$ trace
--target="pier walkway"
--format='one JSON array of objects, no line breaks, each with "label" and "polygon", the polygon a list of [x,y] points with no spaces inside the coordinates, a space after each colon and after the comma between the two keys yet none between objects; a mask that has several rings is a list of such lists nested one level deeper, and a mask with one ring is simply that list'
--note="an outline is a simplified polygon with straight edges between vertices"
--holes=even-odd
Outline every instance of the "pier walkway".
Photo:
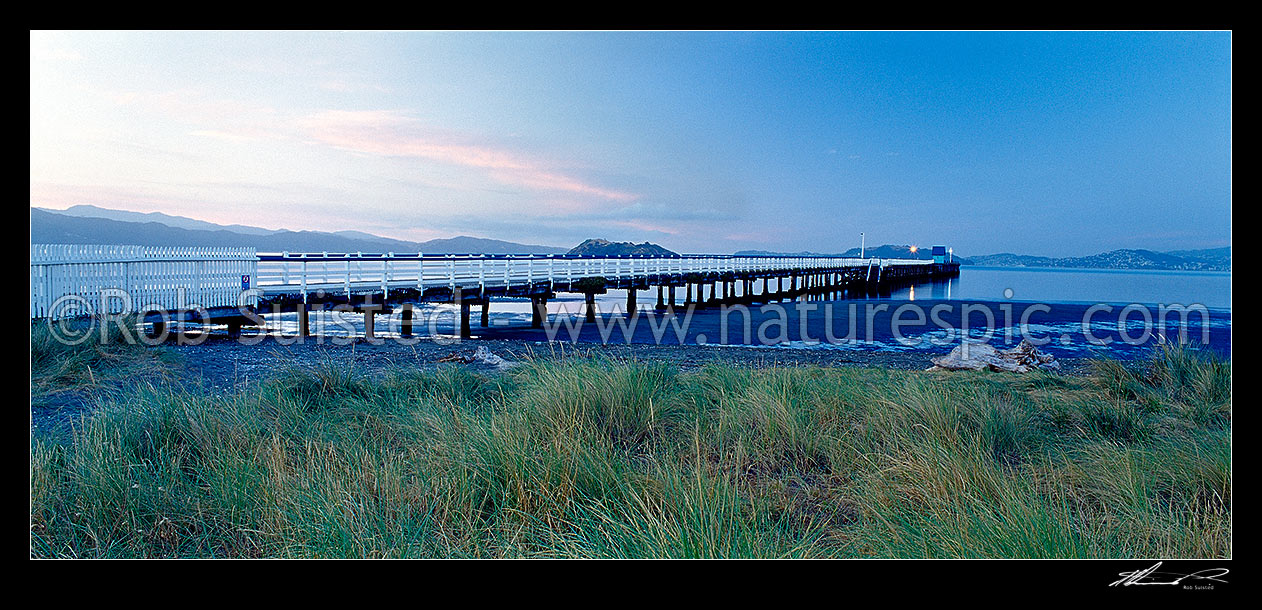
[{"label": "pier walkway", "polygon": [[422,303],[448,303],[460,305],[462,335],[468,336],[470,307],[479,306],[484,327],[491,302],[497,299],[528,299],[534,304],[532,326],[541,326],[547,302],[561,292],[585,294],[589,318],[595,315],[594,296],[615,288],[627,290],[627,311],[635,311],[639,291],[657,289],[657,309],[666,310],[679,306],[678,288],[683,288],[682,305],[702,308],[812,297],[816,295],[882,294],[897,286],[958,276],[959,263],[942,261],[811,256],[747,256],[729,255],[615,256],[382,253],[257,253],[251,248],[161,248],[134,246],[62,245],[31,245],[32,319],[70,317],[94,314],[143,313],[148,321],[179,319],[227,324],[231,333],[280,312],[299,312],[300,332],[307,333],[309,311],[337,308],[363,312],[368,335],[372,333],[374,315],[402,309],[404,334],[411,332],[412,306]]}]

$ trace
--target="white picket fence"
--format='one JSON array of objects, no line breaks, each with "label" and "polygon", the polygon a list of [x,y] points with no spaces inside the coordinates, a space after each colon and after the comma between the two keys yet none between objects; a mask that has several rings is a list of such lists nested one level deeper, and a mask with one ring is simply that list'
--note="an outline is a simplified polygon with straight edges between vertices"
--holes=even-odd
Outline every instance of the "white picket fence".
[{"label": "white picket fence", "polygon": [[[256,304],[257,298],[248,293],[242,301],[243,287],[253,287],[257,273],[258,258],[254,248],[206,247],[153,247],[128,245],[56,244],[32,244],[30,253],[31,281],[31,318],[57,318],[106,313],[110,314],[129,313],[148,309],[175,310],[192,307],[233,307]],[[102,296],[110,296],[102,303]]]}]

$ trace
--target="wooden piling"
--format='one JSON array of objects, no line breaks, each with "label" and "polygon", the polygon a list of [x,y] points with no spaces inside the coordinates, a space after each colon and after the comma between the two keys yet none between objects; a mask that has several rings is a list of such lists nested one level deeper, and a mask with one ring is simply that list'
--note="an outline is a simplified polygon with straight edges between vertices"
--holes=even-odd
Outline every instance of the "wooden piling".
[{"label": "wooden piling", "polygon": [[532,328],[541,328],[543,321],[546,316],[547,301],[547,297],[531,297],[532,309],[532,319],[531,324]]},{"label": "wooden piling", "polygon": [[480,315],[480,326],[484,328],[489,327],[489,300],[484,299],[482,303]]},{"label": "wooden piling", "polygon": [[310,336],[310,304],[305,302],[299,306],[298,311],[299,334],[303,337],[307,337]]},{"label": "wooden piling", "polygon": [[401,335],[405,337],[411,337],[413,334],[413,312],[414,306],[411,304],[407,304],[403,306],[401,317]]},{"label": "wooden piling", "polygon": [[594,300],[595,293],[591,292],[585,293],[586,316],[585,318],[587,322],[595,322],[596,312],[595,298]]},{"label": "wooden piling", "polygon": [[459,300],[460,312],[460,335],[461,339],[467,339],[471,337],[470,318],[470,302],[463,300]]}]

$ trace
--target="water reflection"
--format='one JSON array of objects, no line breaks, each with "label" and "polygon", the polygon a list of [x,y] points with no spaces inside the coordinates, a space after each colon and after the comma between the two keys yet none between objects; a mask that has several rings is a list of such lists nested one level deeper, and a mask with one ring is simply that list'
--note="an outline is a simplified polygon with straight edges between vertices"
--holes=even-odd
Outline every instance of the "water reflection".
[{"label": "water reflection", "polygon": [[[1199,304],[1228,311],[1221,324],[1230,329],[1230,274],[1194,273],[1000,269],[964,267],[960,277],[896,288],[889,293],[878,296],[868,295],[862,291],[845,292],[840,295],[812,297],[810,301],[835,302],[842,308],[855,301],[913,301],[920,303],[943,301],[1066,303],[1091,303]],[[526,300],[496,301],[491,303],[488,329],[484,332],[476,322],[480,307],[474,307],[474,332],[496,333],[503,329],[529,329],[531,317],[531,304]],[[427,305],[422,307],[430,316],[418,316],[417,335],[448,335],[456,332],[457,316],[453,305]],[[313,314],[313,328],[331,335],[360,335],[364,332],[362,315],[330,313]],[[582,316],[585,308],[582,296],[562,293],[548,303],[549,318]],[[598,314],[625,313],[626,290],[612,290],[595,298]],[[287,314],[266,317],[268,331],[289,334],[297,332],[296,314]],[[388,336],[398,332],[398,312],[377,318],[376,333]],[[640,310],[653,310],[657,300],[657,289],[638,291],[637,305]],[[681,289],[676,296],[676,303],[683,307],[685,298]],[[433,326],[418,322],[435,316]],[[711,289],[704,292],[706,298],[711,297]],[[766,286],[774,289],[777,285],[773,282]],[[761,302],[750,309],[759,309]]]}]

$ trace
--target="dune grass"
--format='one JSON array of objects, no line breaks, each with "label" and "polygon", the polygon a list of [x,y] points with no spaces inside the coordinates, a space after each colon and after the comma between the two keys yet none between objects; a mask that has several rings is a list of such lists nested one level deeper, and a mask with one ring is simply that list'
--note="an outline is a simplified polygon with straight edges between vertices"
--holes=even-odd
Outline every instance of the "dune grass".
[{"label": "dune grass", "polygon": [[[107,325],[90,325],[85,321],[62,321],[50,323],[46,320],[32,321],[30,338],[31,394],[36,401],[47,394],[68,390],[99,389],[138,373],[162,373],[174,359],[170,351],[157,347],[150,347],[139,341],[139,323],[132,317]],[[62,330],[59,334],[51,324],[58,324]],[[59,337],[73,339],[69,341],[59,340]]]},{"label": "dune grass", "polygon": [[1143,371],[1103,361],[1091,377],[838,368],[750,368],[716,364],[685,374],[659,363],[580,359],[532,362],[499,376],[480,376],[457,366],[433,371],[398,370],[372,377],[332,363],[287,370],[248,390],[229,395],[150,388],[116,397],[63,444],[35,438],[31,450],[31,554],[42,557],[1231,557],[1230,363],[1175,348],[1157,355]]}]

